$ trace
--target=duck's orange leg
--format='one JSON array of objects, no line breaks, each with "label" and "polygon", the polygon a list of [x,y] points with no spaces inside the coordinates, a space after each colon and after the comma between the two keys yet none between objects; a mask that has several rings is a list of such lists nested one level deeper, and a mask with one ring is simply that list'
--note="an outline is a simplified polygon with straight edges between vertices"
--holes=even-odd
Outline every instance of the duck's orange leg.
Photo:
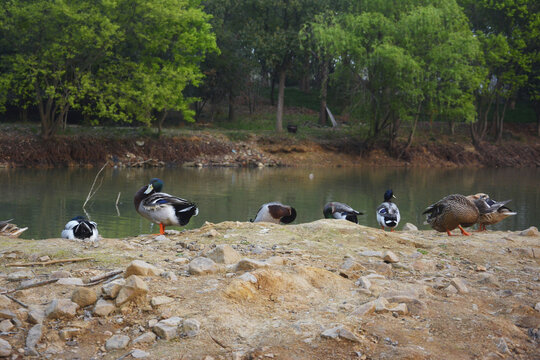
[{"label": "duck's orange leg", "polygon": [[384,226],[381,226],[381,229],[384,230]]},{"label": "duck's orange leg", "polygon": [[390,228],[392,229],[389,231],[394,232],[394,228]]},{"label": "duck's orange leg", "polygon": [[458,225],[459,229],[460,229],[462,234],[466,236],[470,236],[471,234],[469,232],[465,231],[461,225]]},{"label": "duck's orange leg", "polygon": [[161,235],[165,235],[165,227],[161,222],[160,224],[160,233]]},{"label": "duck's orange leg", "polygon": [[446,231],[448,235],[449,236],[453,236],[451,232],[448,230],[446,230]]}]

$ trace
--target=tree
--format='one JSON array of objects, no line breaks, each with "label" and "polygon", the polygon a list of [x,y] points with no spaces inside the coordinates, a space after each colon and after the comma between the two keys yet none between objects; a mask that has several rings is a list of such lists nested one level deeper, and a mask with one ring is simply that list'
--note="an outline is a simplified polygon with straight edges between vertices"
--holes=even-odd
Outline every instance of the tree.
[{"label": "tree", "polygon": [[9,81],[1,82],[2,90],[8,92],[7,101],[22,107],[37,105],[41,120],[41,137],[46,138],[53,136],[71,107],[93,116],[92,122],[96,123],[101,118],[125,121],[135,120],[149,124],[167,110],[181,110],[188,119],[193,115],[187,106],[192,100],[184,98],[182,93],[186,85],[199,82],[202,76],[198,66],[207,52],[215,49],[215,40],[208,22],[208,16],[201,9],[197,0],[165,0],[158,2],[135,0],[120,0],[116,2],[98,2],[82,0],[68,2],[40,0],[34,1],[11,0],[4,3],[0,28],[0,71]]}]

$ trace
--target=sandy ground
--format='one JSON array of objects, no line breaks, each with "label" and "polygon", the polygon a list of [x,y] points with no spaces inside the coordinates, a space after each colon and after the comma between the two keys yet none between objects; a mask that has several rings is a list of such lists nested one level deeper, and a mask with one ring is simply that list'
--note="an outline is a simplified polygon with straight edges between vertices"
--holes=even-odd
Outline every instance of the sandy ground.
[{"label": "sandy ground", "polygon": [[[540,236],[522,236],[517,232],[496,232],[474,233],[471,237],[451,236],[431,231],[397,231],[392,233],[339,220],[321,220],[310,223],[284,226],[264,223],[226,222],[206,225],[198,229],[172,233],[165,236],[145,235],[122,239],[101,239],[97,245],[60,239],[28,240],[0,237],[0,286],[3,291],[16,288],[21,282],[7,280],[10,273],[29,269],[37,279],[48,279],[57,270],[85,280],[115,269],[124,270],[132,260],[142,260],[177,275],[171,279],[161,276],[142,277],[149,288],[147,296],[118,308],[107,317],[94,316],[91,305],[78,311],[75,317],[62,320],[45,319],[42,337],[36,348],[44,359],[118,359],[136,349],[144,350],[150,359],[539,359],[540,295]],[[130,344],[122,350],[106,351],[103,344],[114,334],[128,335],[131,340],[151,329],[152,322],[174,316],[200,321],[200,331],[196,336],[154,341],[148,344]],[[189,262],[223,244],[231,245],[243,259],[259,260],[246,267],[219,263],[213,273],[193,276],[189,271]],[[54,299],[69,298],[76,287],[54,283],[10,294],[27,306],[44,308]],[[0,334],[13,347],[12,358],[24,358],[25,339],[30,328],[26,308],[3,297],[0,308],[14,312],[20,321],[12,330]],[[44,256],[54,259],[90,256],[92,260],[73,263],[19,268],[6,265],[36,261]],[[152,307],[149,301],[158,295],[175,299],[170,303]],[[348,336],[329,338],[322,333],[340,326]],[[75,336],[60,338],[60,332],[68,328],[80,329]],[[382,259],[387,251],[393,252],[398,262],[388,263]],[[382,297],[389,302],[375,309],[375,302],[382,303]],[[91,287],[100,295],[102,283]],[[406,311],[397,310],[398,304],[406,304]]]}]

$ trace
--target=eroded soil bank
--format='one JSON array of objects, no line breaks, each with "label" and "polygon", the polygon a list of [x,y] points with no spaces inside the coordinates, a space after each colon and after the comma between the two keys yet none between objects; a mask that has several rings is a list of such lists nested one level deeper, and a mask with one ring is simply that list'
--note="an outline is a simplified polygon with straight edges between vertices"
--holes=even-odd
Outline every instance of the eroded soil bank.
[{"label": "eroded soil bank", "polygon": [[[62,281],[8,293],[19,303],[0,295],[0,315],[4,319],[1,349],[16,359],[33,350],[48,359],[129,359],[138,356],[148,359],[500,359],[535,359],[539,357],[540,297],[539,261],[540,237],[533,231],[527,237],[518,232],[489,232],[453,237],[431,231],[398,231],[390,233],[340,220],[319,220],[311,223],[288,226],[261,223],[223,222],[184,232],[172,231],[165,236],[145,235],[121,239],[102,239],[96,245],[60,239],[26,240],[1,237],[0,282],[3,291],[8,291],[29,283],[62,277]],[[88,259],[84,261],[28,267],[9,266],[14,263],[44,262],[75,257]],[[61,312],[58,304],[70,305],[72,301],[81,301],[82,289],[91,290],[90,303]],[[113,283],[88,284],[89,280],[115,270],[121,273]],[[132,285],[121,285],[120,295],[111,295],[112,285],[124,275]],[[125,302],[127,290],[145,289]],[[133,260],[140,266],[144,270],[135,270]]]}]

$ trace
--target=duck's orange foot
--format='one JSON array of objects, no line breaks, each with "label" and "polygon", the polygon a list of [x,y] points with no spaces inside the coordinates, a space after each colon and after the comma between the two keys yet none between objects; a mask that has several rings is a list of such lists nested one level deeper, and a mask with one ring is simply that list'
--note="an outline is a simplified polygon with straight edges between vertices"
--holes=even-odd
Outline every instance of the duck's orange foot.
[{"label": "duck's orange foot", "polygon": [[462,226],[460,225],[458,225],[458,226],[461,231],[462,235],[468,236],[472,236],[470,235],[472,234],[464,230]]},{"label": "duck's orange foot", "polygon": [[453,236],[451,232],[449,230],[445,231],[447,232],[448,236]]},{"label": "duck's orange foot", "polygon": [[160,233],[161,235],[165,235],[165,227],[161,222],[160,224]]}]

